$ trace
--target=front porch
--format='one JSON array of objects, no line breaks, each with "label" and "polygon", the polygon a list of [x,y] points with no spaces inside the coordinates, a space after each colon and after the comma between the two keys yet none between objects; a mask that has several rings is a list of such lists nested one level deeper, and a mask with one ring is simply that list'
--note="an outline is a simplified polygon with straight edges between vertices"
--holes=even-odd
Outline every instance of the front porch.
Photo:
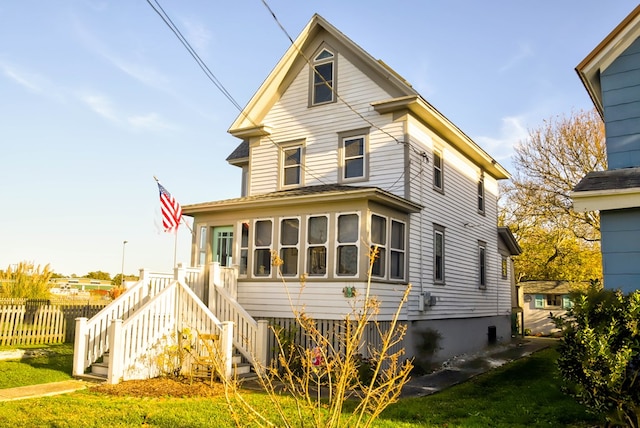
[{"label": "front porch", "polygon": [[[267,353],[268,321],[255,321],[236,301],[237,285],[236,269],[220,267],[218,263],[213,263],[205,268],[176,268],[173,274],[156,273],[145,269],[140,270],[140,280],[91,319],[77,317],[74,350],[73,375],[77,377],[86,376],[88,369],[97,363],[103,363],[105,367],[103,374],[108,383],[117,383],[124,380],[143,379],[158,376],[162,371],[155,363],[169,347],[181,349],[186,335],[192,334],[196,343],[188,348],[199,353],[191,357],[205,356],[208,351],[205,346],[200,346],[200,336],[207,335],[218,339],[216,344],[223,366],[219,375],[229,377],[234,375],[234,352],[253,365],[267,365]],[[179,369],[189,371],[188,366]]]}]

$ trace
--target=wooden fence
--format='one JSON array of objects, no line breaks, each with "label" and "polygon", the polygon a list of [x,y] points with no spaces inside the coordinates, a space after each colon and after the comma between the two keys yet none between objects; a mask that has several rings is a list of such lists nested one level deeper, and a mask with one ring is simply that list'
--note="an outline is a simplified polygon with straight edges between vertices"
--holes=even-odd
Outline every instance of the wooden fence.
[{"label": "wooden fence", "polygon": [[38,345],[42,344],[73,343],[75,335],[75,319],[79,317],[91,317],[100,311],[107,304],[95,304],[75,305],[71,304],[57,305],[46,301],[26,301],[19,304],[8,304],[0,305],[0,346]]}]

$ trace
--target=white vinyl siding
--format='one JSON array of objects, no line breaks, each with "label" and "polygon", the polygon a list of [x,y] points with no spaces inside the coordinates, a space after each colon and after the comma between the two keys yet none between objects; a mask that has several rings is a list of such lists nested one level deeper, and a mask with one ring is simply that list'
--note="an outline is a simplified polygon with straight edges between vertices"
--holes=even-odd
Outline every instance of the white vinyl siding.
[{"label": "white vinyl siding", "polygon": [[[417,318],[455,318],[503,315],[511,312],[511,292],[508,281],[501,278],[501,256],[498,251],[497,218],[497,205],[498,189],[497,180],[484,172],[484,215],[478,212],[478,200],[477,183],[481,171],[478,166],[416,120],[410,118],[408,130],[413,145],[431,154],[435,147],[442,150],[443,167],[445,172],[446,193],[434,192],[432,184],[433,168],[426,168],[420,157],[412,151],[409,172],[411,177],[409,199],[428,208],[417,214],[412,214],[408,232],[410,257],[408,282],[419,285],[422,278],[434,278],[433,263],[420,264],[421,259],[432,260],[434,244],[432,224],[439,224],[446,227],[445,286],[429,289],[438,299],[438,303],[427,311],[419,312],[416,304],[419,287],[415,287],[408,303],[411,316]],[[486,242],[486,290],[478,287],[478,241]]]},{"label": "white vinyl siding", "polygon": [[305,138],[304,157],[304,166],[301,181],[307,186],[339,182],[339,153],[338,134],[365,127],[372,127],[368,137],[368,155],[369,175],[367,181],[357,183],[380,187],[404,196],[404,182],[405,146],[397,143],[404,140],[404,128],[402,122],[393,122],[391,115],[371,114],[371,101],[390,98],[389,94],[376,85],[344,57],[338,54],[339,67],[337,81],[341,82],[339,89],[340,96],[372,123],[367,123],[342,102],[329,103],[311,108],[307,105],[309,74],[308,67],[302,70],[266,116],[263,122],[269,124],[274,133],[271,137],[263,137],[251,144],[250,188],[249,196],[278,190],[278,173],[273,167],[278,161],[277,145],[270,140],[291,141]]}]

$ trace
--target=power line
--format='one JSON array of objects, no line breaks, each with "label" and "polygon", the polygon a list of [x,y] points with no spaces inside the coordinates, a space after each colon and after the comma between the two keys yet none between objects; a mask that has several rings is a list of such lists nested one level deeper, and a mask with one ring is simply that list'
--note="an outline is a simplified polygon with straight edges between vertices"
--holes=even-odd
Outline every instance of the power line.
[{"label": "power line", "polygon": [[[196,62],[207,77],[229,101],[233,104],[243,117],[247,119],[253,126],[258,126],[246,113],[242,107],[234,98],[201,58],[176,26],[157,0],[147,0],[147,2],[174,34]],[[327,184],[322,178],[317,176],[301,162],[300,167],[311,176],[323,184]],[[273,140],[269,135],[265,137],[281,152],[283,152],[283,148]]]},{"label": "power line", "polygon": [[[276,23],[286,36],[298,53],[312,69],[315,76],[318,76],[322,80],[323,84],[327,86],[335,96],[339,100],[351,111],[375,129],[383,133],[392,139],[398,144],[402,144],[408,147],[416,154],[426,159],[426,152],[420,147],[417,148],[410,142],[401,141],[393,135],[375,124],[358,111],[340,95],[333,85],[330,84],[318,70],[314,66],[311,60],[305,54],[300,47],[296,45],[294,40],[281,23],[274,12],[269,5],[266,0],[261,0],[263,4],[267,9]],[[389,188],[393,188],[404,175],[404,171],[401,176]]]}]

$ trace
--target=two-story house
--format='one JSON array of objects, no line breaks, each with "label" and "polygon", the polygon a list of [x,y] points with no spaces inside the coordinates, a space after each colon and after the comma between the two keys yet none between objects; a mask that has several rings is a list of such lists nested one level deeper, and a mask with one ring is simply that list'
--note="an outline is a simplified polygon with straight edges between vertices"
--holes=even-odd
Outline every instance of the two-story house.
[{"label": "two-story house", "polygon": [[573,193],[574,207],[578,211],[600,211],[601,237],[604,283],[604,287],[629,292],[640,288],[640,49],[640,6],[638,6],[575,68],[605,124],[606,146],[608,170],[588,173],[576,186]]},{"label": "two-story house", "polygon": [[[291,297],[319,322],[338,323],[343,319],[355,297],[367,287],[370,247],[380,248],[371,273],[371,292],[383,302],[378,320],[383,323],[391,319],[405,288],[411,283],[410,297],[400,316],[409,329],[404,345],[408,356],[414,355],[426,328],[440,333],[438,360],[511,338],[512,282],[510,256],[520,251],[508,228],[497,228],[498,180],[509,178],[509,172],[421,96],[413,87],[384,63],[375,59],[324,19],[315,14],[228,130],[241,141],[226,161],[242,169],[241,198],[183,205],[183,213],[194,218],[193,266],[214,262],[238,268],[237,300],[255,319],[292,319]],[[272,265],[273,252],[282,259],[281,276]]]}]

